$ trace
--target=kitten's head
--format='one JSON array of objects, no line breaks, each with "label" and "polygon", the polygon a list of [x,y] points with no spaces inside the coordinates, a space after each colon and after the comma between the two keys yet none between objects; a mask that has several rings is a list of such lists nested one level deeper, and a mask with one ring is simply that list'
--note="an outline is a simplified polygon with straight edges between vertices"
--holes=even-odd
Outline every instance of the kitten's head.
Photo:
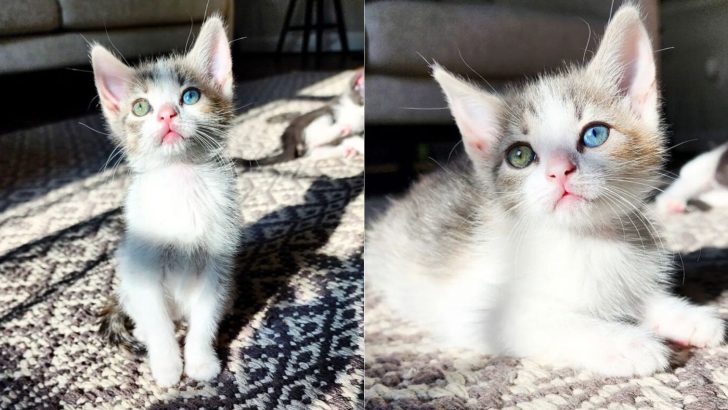
[{"label": "kitten's head", "polygon": [[211,17],[205,22],[193,47],[186,55],[174,55],[132,67],[126,65],[100,45],[93,45],[91,52],[91,57],[97,90],[102,108],[113,137],[123,148],[132,166],[144,167],[180,161],[186,162],[210,159],[220,153],[225,132],[232,116],[232,98],[233,94],[232,63],[229,45],[222,21],[217,17]]},{"label": "kitten's head", "polygon": [[494,199],[512,214],[574,227],[604,224],[620,216],[631,213],[655,183],[665,152],[665,141],[661,129],[653,52],[648,35],[636,7],[624,6],[616,13],[607,28],[597,53],[586,67],[568,69],[557,75],[542,77],[502,96],[492,94],[450,74],[435,64],[433,75],[445,92],[452,113],[461,132],[465,149],[480,177],[493,192]]}]

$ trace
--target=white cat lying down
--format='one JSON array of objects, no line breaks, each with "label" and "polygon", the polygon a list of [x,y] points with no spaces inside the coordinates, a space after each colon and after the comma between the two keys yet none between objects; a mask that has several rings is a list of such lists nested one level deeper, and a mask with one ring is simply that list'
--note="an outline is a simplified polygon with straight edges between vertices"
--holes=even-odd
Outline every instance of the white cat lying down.
[{"label": "white cat lying down", "polygon": [[697,156],[682,167],[678,178],[655,199],[658,211],[664,214],[685,212],[688,200],[697,199],[712,207],[728,206],[728,142],[710,151]]}]

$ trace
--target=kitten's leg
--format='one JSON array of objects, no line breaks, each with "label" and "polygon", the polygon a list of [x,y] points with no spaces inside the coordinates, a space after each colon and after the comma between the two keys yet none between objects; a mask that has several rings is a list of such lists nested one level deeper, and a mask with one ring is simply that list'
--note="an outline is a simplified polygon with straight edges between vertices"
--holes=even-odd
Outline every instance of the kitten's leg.
[{"label": "kitten's leg", "polygon": [[225,307],[227,292],[225,279],[227,275],[227,261],[220,257],[216,258],[211,257],[204,268],[197,285],[191,294],[188,308],[189,312],[189,327],[185,341],[185,373],[192,379],[203,381],[208,381],[218,375],[221,369],[221,365],[216,353],[214,344],[217,335],[219,322]]},{"label": "kitten's leg", "polygon": [[685,346],[690,345],[699,347],[716,346],[723,342],[724,334],[724,324],[714,307],[694,305],[683,299],[673,296],[660,294],[652,297],[645,303],[645,314],[643,324],[649,330],[660,336]]},{"label": "kitten's leg", "polygon": [[180,379],[182,371],[182,363],[179,346],[175,336],[174,324],[168,313],[167,303],[162,283],[163,273],[159,257],[150,247],[134,246],[127,241],[120,247],[117,255],[119,263],[120,285],[120,302],[137,327],[134,332],[146,345],[152,375],[159,386],[166,387],[176,384]]},{"label": "kitten's leg", "polygon": [[623,323],[606,321],[576,313],[552,311],[547,313],[542,310],[529,315],[521,313],[506,325],[503,333],[504,351],[516,356],[529,357],[541,362],[556,366],[566,366],[586,369],[603,375],[620,377],[638,375],[647,375],[665,369],[668,364],[668,349],[664,344],[645,329]]},{"label": "kitten's leg", "polygon": [[724,188],[718,188],[707,192],[703,193],[705,194],[700,195],[698,199],[713,208],[718,207],[728,207],[728,189]]},{"label": "kitten's leg", "polygon": [[341,145],[345,146],[345,151],[344,155],[347,157],[358,155],[364,155],[364,138],[359,136],[353,136],[355,137],[350,137],[344,140]]}]

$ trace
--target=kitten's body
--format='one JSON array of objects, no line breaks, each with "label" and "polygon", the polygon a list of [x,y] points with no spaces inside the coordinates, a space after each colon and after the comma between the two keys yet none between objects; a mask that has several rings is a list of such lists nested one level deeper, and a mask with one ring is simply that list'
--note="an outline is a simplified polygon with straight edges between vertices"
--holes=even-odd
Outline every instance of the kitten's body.
[{"label": "kitten's body", "polygon": [[[664,151],[664,138],[660,129],[652,50],[636,9],[627,6],[614,16],[597,55],[587,69],[570,69],[556,76],[546,76],[502,96],[491,95],[435,66],[433,75],[443,88],[462,135],[467,157],[419,181],[404,198],[394,201],[383,217],[372,226],[367,238],[366,277],[403,316],[420,324],[447,345],[468,347],[484,353],[529,357],[554,365],[585,368],[609,375],[647,374],[667,367],[667,351],[661,337],[699,346],[719,344],[724,327],[713,309],[693,306],[669,294],[670,258],[651,223],[640,210],[658,174]],[[586,147],[578,135],[605,123],[612,129],[602,146]],[[533,149],[534,156],[523,169],[507,164],[510,151],[525,144]]]},{"label": "kitten's body", "polygon": [[364,131],[364,71],[360,71],[352,78],[347,91],[325,106],[319,109],[294,119],[286,131],[292,135],[292,139],[296,144],[298,156],[308,156],[316,158],[340,157],[358,154],[363,155],[364,151],[363,135]]},{"label": "kitten's body", "polygon": [[[233,259],[238,243],[239,221],[233,168],[221,156],[232,113],[232,77],[230,53],[222,22],[214,16],[204,24],[194,48],[187,55],[162,58],[135,68],[129,68],[100,46],[93,47],[92,58],[101,103],[113,137],[123,147],[132,173],[131,182],[124,206],[126,232],[116,254],[120,284],[117,293],[119,306],[110,306],[102,322],[102,330],[112,341],[135,345],[142,343],[148,352],[152,374],[160,386],[171,386],[179,381],[183,368],[181,353],[175,334],[175,321],[184,320],[189,324],[184,347],[184,371],[190,378],[208,381],[220,372],[221,366],[214,349],[217,327],[229,298]],[[124,334],[128,316],[132,320],[134,338]]]},{"label": "kitten's body", "polygon": [[691,160],[681,168],[679,177],[656,198],[656,203],[658,211],[664,214],[671,213],[680,213],[685,211],[689,200],[696,199],[712,207],[719,207],[728,206],[728,144],[724,144]]},{"label": "kitten's body", "polygon": [[237,159],[236,163],[246,167],[254,167],[288,161],[304,156],[320,159],[340,157],[347,157],[364,154],[364,73],[361,69],[353,77],[346,92],[335,98],[325,105],[317,109],[295,117],[286,128],[281,136],[282,151],[278,154],[270,157],[258,160]]}]

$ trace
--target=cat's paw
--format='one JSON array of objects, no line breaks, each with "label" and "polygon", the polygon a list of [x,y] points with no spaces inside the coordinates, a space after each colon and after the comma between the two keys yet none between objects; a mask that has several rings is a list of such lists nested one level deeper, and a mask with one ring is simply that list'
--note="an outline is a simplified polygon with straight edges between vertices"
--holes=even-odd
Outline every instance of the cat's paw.
[{"label": "cat's paw", "polygon": [[343,154],[345,158],[353,158],[357,156],[358,155],[358,151],[355,148],[351,147],[345,147],[343,151]]},{"label": "cat's paw", "polygon": [[158,386],[163,387],[170,387],[178,383],[180,380],[183,368],[182,360],[179,357],[173,358],[168,357],[164,359],[152,360],[150,364],[152,375]]},{"label": "cat's paw", "polygon": [[687,202],[683,200],[675,198],[667,197],[663,197],[661,196],[657,198],[656,205],[658,212],[664,215],[671,214],[676,214],[685,213],[687,209]]},{"label": "cat's paw", "polygon": [[639,376],[649,375],[667,368],[669,355],[669,350],[662,342],[651,336],[646,332],[635,329],[636,331],[618,335],[603,341],[603,346],[599,346],[600,351],[592,357],[593,361],[587,364],[588,369],[606,376],[620,377]]},{"label": "cat's paw", "polygon": [[683,346],[708,347],[712,347],[722,344],[724,337],[724,324],[723,320],[719,318],[716,310],[710,307],[694,307],[684,310],[669,319],[653,325],[653,332]]},{"label": "cat's paw", "polygon": [[186,357],[185,371],[186,375],[192,379],[200,381],[209,381],[216,377],[221,372],[221,364],[214,352],[187,354]]}]

